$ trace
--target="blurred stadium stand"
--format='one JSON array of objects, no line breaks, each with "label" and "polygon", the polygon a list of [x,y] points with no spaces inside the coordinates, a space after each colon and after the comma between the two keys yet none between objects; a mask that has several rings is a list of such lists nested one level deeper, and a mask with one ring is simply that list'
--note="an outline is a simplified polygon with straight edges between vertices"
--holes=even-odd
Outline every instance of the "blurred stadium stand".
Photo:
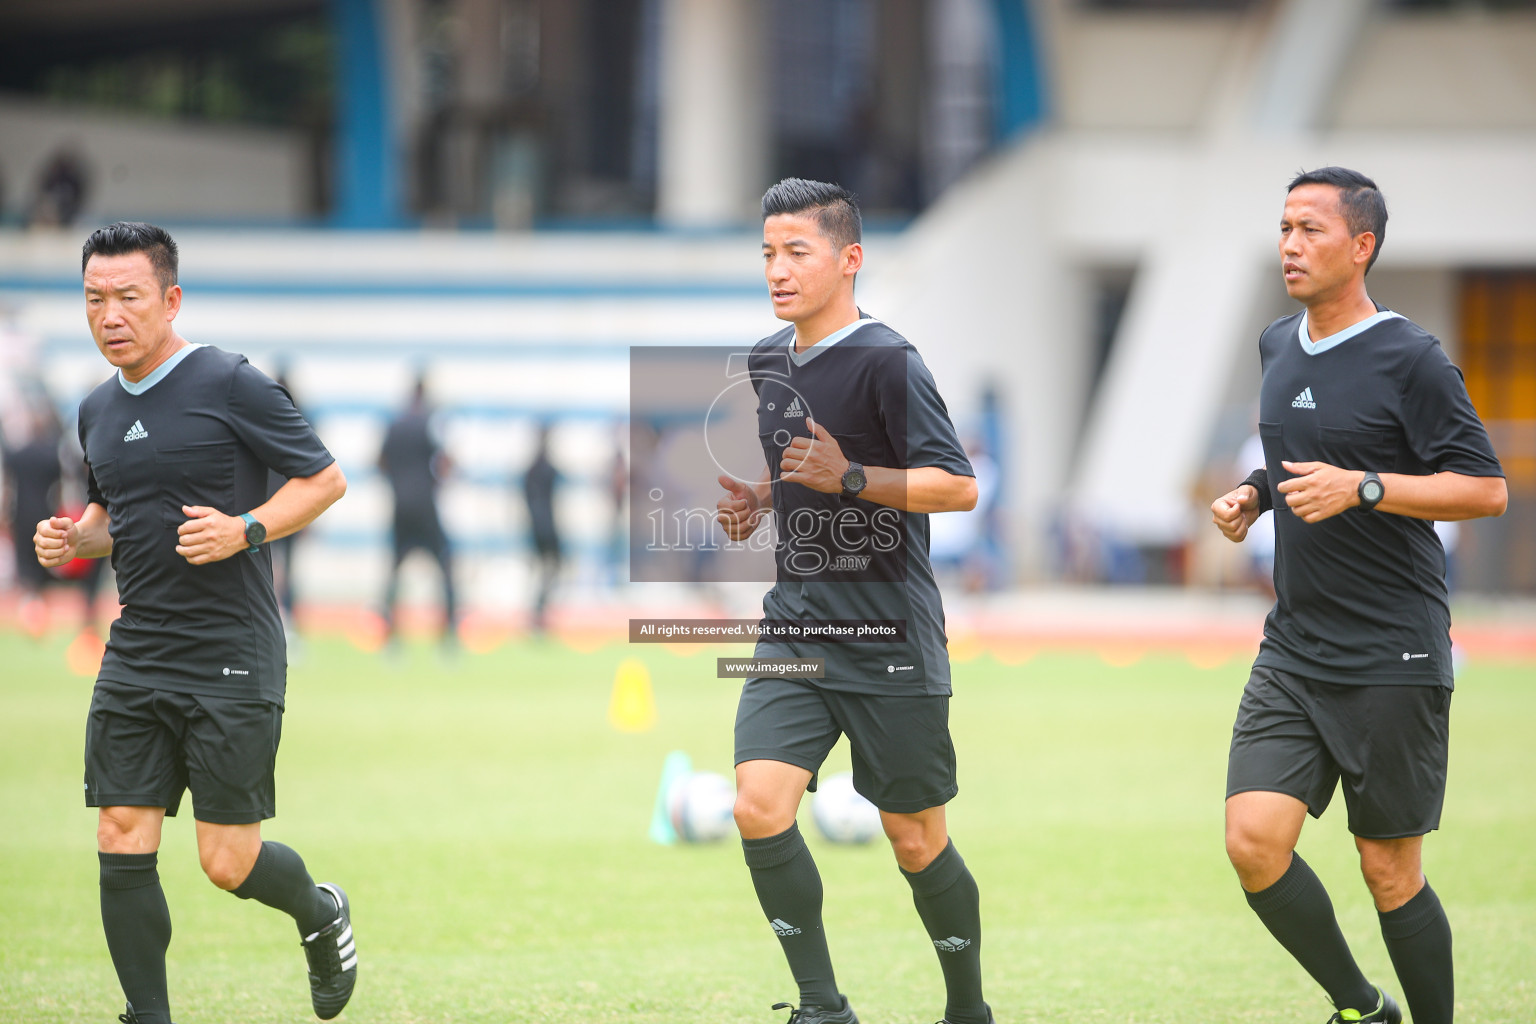
[{"label": "blurred stadium stand", "polygon": [[[0,6],[0,224],[0,308],[37,343],[52,391],[69,403],[103,374],[79,311],[77,247],[88,226],[123,216],[167,222],[183,241],[186,337],[239,350],[288,378],[354,480],[346,511],[318,525],[308,594],[370,594],[383,571],[384,492],[370,474],[381,426],[418,369],[428,369],[460,471],[443,498],[449,527],[483,579],[466,578],[466,603],[516,604],[522,508],[513,489],[539,418],[556,417],[555,459],[574,479],[560,499],[573,537],[609,516],[606,477],[627,392],[626,346],[637,343],[747,344],[777,328],[762,297],[753,222],[755,197],[781,174],[837,178],[861,194],[872,226],[860,303],[914,339],[935,373],[963,432],[986,432],[999,469],[1002,581],[1232,582],[1241,574],[1203,521],[1252,425],[1258,329],[1290,308],[1273,270],[1273,232],[1286,180],[1302,167],[1356,165],[1382,182],[1393,216],[1371,292],[1438,334],[1464,369],[1512,477],[1509,515],[1464,529],[1457,582],[1471,590],[1536,593],[1536,140],[1536,4],[1522,0],[493,0],[147,0],[130,8],[102,0],[12,0]],[[41,169],[60,151],[75,152],[88,175],[83,211],[69,231],[26,230]],[[592,539],[582,573],[596,578],[604,539]]]}]

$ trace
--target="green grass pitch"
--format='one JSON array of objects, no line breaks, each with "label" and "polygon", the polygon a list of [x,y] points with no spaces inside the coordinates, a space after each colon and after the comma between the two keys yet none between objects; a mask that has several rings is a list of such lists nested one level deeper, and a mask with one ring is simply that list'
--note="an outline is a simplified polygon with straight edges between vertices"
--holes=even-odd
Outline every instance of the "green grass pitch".
[{"label": "green grass pitch", "polygon": [[[264,832],[301,850],[318,879],[340,881],[352,895],[362,960],[357,994],[342,1020],[387,1024],[488,1022],[724,1024],[783,1021],[767,1006],[796,992],[755,902],[737,843],[663,849],[646,841],[648,814],[665,753],[683,748],[700,768],[729,773],[736,683],[714,679],[714,649],[684,657],[663,648],[614,646],[583,655],[554,644],[520,643],[444,665],[430,648],[408,648],[395,662],[319,638],[292,669],[279,776],[279,816]],[[1322,1022],[1331,1008],[1247,910],[1222,851],[1221,810],[1226,742],[1247,665],[1238,659],[1211,670],[1165,655],[1116,669],[1089,655],[1045,654],[1013,667],[985,657],[957,666],[952,722],[960,755],[961,794],[951,808],[951,829],[982,887],[987,994],[1000,1022]],[[81,742],[91,683],[64,671],[62,640],[38,643],[0,631],[0,1020],[43,1024],[114,1021],[122,1002],[99,929],[93,813],[81,805]],[[1427,842],[1427,870],[1453,916],[1460,1024],[1536,1021],[1536,688],[1531,664],[1488,664],[1465,669],[1454,702],[1452,772],[1444,828]],[[160,866],[175,923],[170,962],[173,1007],[183,1023],[312,1021],[298,937],[281,915],[216,891],[198,872],[189,807],[167,825]],[[840,983],[867,1024],[928,1024],[943,1014],[939,968],[885,844],[840,849],[812,839],[827,889],[826,920]],[[1369,976],[1397,988],[1337,805],[1304,833],[1302,850],[1330,887],[1344,928]],[[622,735],[605,721],[614,668],[631,654],[649,664],[660,718],[651,731]],[[847,767],[841,744],[827,770]]]}]

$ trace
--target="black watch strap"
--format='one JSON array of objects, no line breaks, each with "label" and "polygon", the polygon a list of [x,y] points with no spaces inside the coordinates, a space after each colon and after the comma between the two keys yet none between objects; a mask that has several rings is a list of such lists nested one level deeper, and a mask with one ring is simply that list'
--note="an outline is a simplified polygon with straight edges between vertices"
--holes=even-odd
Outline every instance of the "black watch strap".
[{"label": "black watch strap", "polygon": [[850,461],[847,469],[841,478],[842,488],[841,494],[848,497],[857,497],[867,485],[867,477],[861,464]]},{"label": "black watch strap", "polygon": [[1384,496],[1384,486],[1379,474],[1366,470],[1357,490],[1360,501],[1360,508],[1365,511],[1373,511]]}]

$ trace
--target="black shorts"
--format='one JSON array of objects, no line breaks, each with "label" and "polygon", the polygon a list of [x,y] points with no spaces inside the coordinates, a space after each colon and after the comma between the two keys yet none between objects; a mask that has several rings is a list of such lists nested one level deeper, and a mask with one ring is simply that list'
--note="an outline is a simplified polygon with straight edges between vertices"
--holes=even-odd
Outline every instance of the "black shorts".
[{"label": "black shorts", "polygon": [[168,816],[176,815],[184,790],[191,788],[195,819],[215,824],[250,824],[275,816],[275,761],[281,733],[282,707],[269,701],[200,696],[98,680],[88,716],[85,752],[85,802],[91,807],[128,806],[164,807]]},{"label": "black shorts", "polygon": [[948,803],[957,793],[956,758],[948,727],[948,696],[886,696],[826,690],[802,679],[753,678],[743,686],[735,726],[735,761],[772,760],[796,765],[814,773],[807,789],[816,790],[816,773],[841,734],[847,734],[851,748],[854,788],[880,809],[892,813],[914,813]]},{"label": "black shorts", "polygon": [[1418,836],[1438,828],[1447,778],[1450,689],[1437,686],[1395,685],[1351,685],[1322,682],[1255,665],[1240,702],[1229,755],[1227,797],[1246,791],[1277,791],[1304,801],[1313,817],[1322,815],[1342,777],[1351,833],[1363,838],[1388,839]]}]

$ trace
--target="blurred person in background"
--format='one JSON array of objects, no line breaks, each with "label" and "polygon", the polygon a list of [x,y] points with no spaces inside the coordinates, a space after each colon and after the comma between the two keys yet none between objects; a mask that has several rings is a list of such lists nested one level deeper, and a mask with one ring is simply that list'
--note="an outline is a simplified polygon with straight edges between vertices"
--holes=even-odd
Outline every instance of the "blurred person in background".
[{"label": "blurred person in background", "polygon": [[[81,251],[87,319],[97,348],[117,371],[80,404],[79,431],[87,467],[87,506],[78,519],[51,514],[36,523],[35,558],[47,569],[81,558],[113,558],[123,610],[112,628],[87,716],[84,803],[97,808],[101,920],[113,964],[128,1004],[124,1024],[171,1024],[166,965],[172,922],[156,866],[165,817],[174,816],[190,788],[201,867],[215,886],[282,911],[295,921],[308,964],[312,1007],[322,1020],[337,1016],[352,995],[357,963],[347,897],[335,884],[316,884],[296,850],[261,838],[262,821],[275,816],[275,765],[286,686],[285,647],[265,542],[306,526],[345,492],[345,479],[333,458],[277,385],[238,355],[185,341],[173,328],[182,303],[176,243],[163,229],[143,223],[117,223],[93,232]],[[270,469],[289,479],[277,494],[267,497]]]},{"label": "blurred person in background", "polygon": [[550,458],[549,447],[551,425],[547,422],[540,425],[534,459],[524,473],[522,487],[527,506],[537,582],[530,623],[533,633],[541,635],[547,630],[548,609],[562,562],[562,543],[555,511],[555,494],[561,477]]},{"label": "blurred person in background", "polygon": [[995,460],[988,454],[982,440],[972,437],[965,444],[966,454],[974,470],[978,496],[975,508],[967,512],[951,513],[930,519],[930,560],[936,572],[943,572],[959,581],[964,590],[975,593],[991,589],[998,569],[998,551],[992,532],[993,509],[998,489],[998,468]]},{"label": "blurred person in background", "polygon": [[1451,925],[1422,868],[1423,838],[1440,824],[1448,765],[1448,722],[1454,678],[1444,554],[1432,522],[1502,515],[1508,500],[1502,469],[1461,377],[1436,339],[1408,319],[1371,301],[1364,280],[1383,243],[1388,210],[1374,181],[1350,169],[1328,167],[1299,175],[1290,183],[1280,224],[1279,251],[1286,291],[1306,309],[1272,323],[1260,337],[1262,466],[1211,505],[1214,524],[1230,541],[1243,541],[1260,515],[1273,511],[1276,601],[1239,707],[1228,756],[1226,847],[1251,909],[1321,987],[1337,1009],[1330,1021],[1398,1024],[1403,1017],[1393,998],[1364,976],[1343,936],[1324,885],[1295,850],[1306,817],[1322,815],[1342,777],[1348,820],[1385,943],[1415,1024],[1451,1024],[1455,1007]]},{"label": "blurred person in background", "polygon": [[62,427],[50,402],[43,396],[33,394],[24,400],[30,412],[25,432],[13,442],[0,430],[0,465],[3,469],[4,500],[0,502],[14,547],[16,579],[21,598],[19,612],[24,627],[31,636],[38,637],[47,629],[48,617],[42,590],[55,579],[36,559],[31,535],[36,523],[54,516],[61,508],[63,471],[61,460]]},{"label": "blurred person in background", "polygon": [[396,606],[401,565],[412,551],[422,550],[434,559],[441,573],[444,617],[441,640],[446,650],[457,644],[457,610],[451,546],[440,519],[437,501],[438,486],[451,470],[451,462],[440,444],[435,413],[428,402],[425,376],[417,376],[408,405],[389,423],[377,464],[388,481],[393,495],[392,544],[392,563],[383,597],[382,610],[388,644],[397,644]]},{"label": "blurred person in background", "polygon": [[30,211],[29,225],[33,227],[65,228],[73,225],[85,205],[89,193],[90,177],[84,158],[71,146],[59,148],[51,157],[40,175],[36,194]]},{"label": "blurred person in background", "polygon": [[625,438],[628,424],[621,420],[615,422],[613,430],[613,454],[609,464],[608,479],[608,491],[611,513],[606,559],[607,582],[613,587],[628,582],[627,559],[628,532],[626,528],[629,486],[629,465],[626,455]]}]

